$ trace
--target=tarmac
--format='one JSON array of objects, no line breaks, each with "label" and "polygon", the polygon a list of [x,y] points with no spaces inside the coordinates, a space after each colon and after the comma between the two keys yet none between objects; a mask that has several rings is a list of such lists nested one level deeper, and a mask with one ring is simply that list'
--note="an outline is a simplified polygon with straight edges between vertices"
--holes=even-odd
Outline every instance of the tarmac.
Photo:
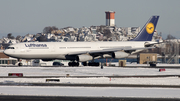
[{"label": "tarmac", "polygon": [[180,85],[155,85],[139,84],[86,84],[80,83],[82,84],[78,84],[72,83],[74,84],[62,83],[20,83],[16,82],[10,83],[4,83],[0,82],[0,86],[54,86],[52,87],[57,86],[61,86],[76,87],[149,87],[153,88],[151,87],[162,88],[180,88]]},{"label": "tarmac", "polygon": [[180,99],[176,98],[141,98],[135,97],[137,98],[133,97],[82,97],[66,96],[26,96],[10,95],[0,95],[0,101],[180,101]]},{"label": "tarmac", "polygon": [[24,76],[20,77],[16,76],[0,76],[0,78],[98,78],[102,77],[113,78],[133,78],[131,77],[136,78],[150,78],[165,77],[180,77],[180,75],[135,75],[131,76]]}]

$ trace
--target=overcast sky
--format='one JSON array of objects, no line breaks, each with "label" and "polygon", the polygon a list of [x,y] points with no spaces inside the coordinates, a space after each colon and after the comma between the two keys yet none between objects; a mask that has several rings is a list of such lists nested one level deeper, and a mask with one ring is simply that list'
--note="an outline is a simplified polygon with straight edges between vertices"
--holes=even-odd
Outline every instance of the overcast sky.
[{"label": "overcast sky", "polygon": [[0,39],[4,36],[6,37],[8,33],[12,33],[13,37],[19,35],[23,36],[27,34],[32,34],[41,33],[46,26],[55,26],[59,28],[63,28],[69,26],[80,28],[84,26],[88,27],[92,25],[98,26],[101,25],[105,25],[105,11],[115,11],[115,23],[117,27],[142,27],[146,22],[152,15],[159,15],[160,17],[157,25],[157,29],[158,33],[162,32],[163,38],[167,38],[166,37],[169,33],[177,38],[180,38],[180,0],[0,0]]}]

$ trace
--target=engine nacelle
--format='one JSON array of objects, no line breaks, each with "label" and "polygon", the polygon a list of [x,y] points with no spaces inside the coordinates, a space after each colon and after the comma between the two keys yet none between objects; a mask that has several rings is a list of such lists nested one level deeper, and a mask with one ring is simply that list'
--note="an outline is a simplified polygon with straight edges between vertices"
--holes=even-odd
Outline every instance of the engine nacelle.
[{"label": "engine nacelle", "polygon": [[152,47],[156,44],[158,44],[158,42],[145,42],[144,45],[146,47]]},{"label": "engine nacelle", "polygon": [[89,55],[85,54],[83,55],[77,55],[76,57],[76,61],[83,62],[88,61],[93,59],[93,57]]},{"label": "engine nacelle", "polygon": [[120,52],[116,52],[112,53],[112,57],[115,58],[124,58],[129,56],[129,54],[124,52],[118,51]]}]

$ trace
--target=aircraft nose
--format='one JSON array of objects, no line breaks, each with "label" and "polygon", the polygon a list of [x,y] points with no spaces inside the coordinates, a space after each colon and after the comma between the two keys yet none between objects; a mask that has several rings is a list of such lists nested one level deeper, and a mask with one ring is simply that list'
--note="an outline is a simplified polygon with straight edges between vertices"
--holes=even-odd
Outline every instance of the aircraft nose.
[{"label": "aircraft nose", "polygon": [[10,52],[8,50],[4,50],[3,53],[8,56],[10,55]]},{"label": "aircraft nose", "polygon": [[7,50],[4,50],[3,52],[6,56],[7,54]]}]

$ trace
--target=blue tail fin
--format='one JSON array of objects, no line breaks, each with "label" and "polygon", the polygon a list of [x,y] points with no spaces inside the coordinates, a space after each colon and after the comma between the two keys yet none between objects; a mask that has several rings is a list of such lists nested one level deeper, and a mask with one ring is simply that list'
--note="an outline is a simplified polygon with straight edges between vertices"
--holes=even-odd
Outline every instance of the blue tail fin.
[{"label": "blue tail fin", "polygon": [[133,41],[151,41],[156,27],[159,17],[160,16],[152,16],[143,27],[141,30],[134,39],[130,40]]}]

